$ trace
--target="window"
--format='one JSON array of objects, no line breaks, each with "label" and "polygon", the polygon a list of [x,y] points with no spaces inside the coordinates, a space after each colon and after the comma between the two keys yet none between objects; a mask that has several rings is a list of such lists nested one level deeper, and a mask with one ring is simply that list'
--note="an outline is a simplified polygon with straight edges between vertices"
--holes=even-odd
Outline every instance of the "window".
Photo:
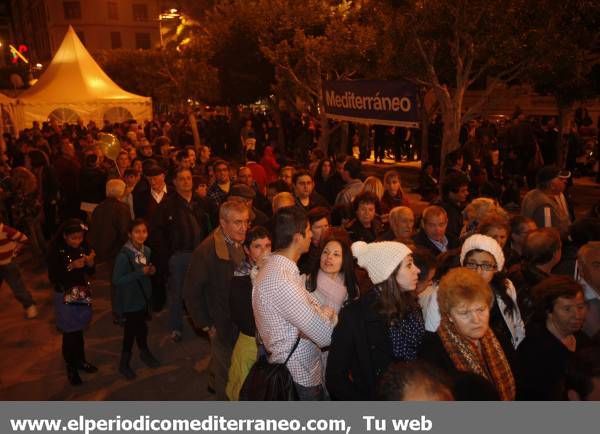
[{"label": "window", "polygon": [[114,49],[122,48],[121,32],[112,32],[110,33],[111,41],[111,48]]},{"label": "window", "polygon": [[107,4],[108,10],[108,19],[111,20],[117,20],[119,19],[118,14],[118,3],[113,1],[109,1]]},{"label": "window", "polygon": [[148,21],[148,12],[147,5],[145,4],[133,4],[133,17],[134,21]]},{"label": "window", "polygon": [[136,47],[138,49],[150,49],[151,47],[151,43],[150,34],[148,33],[136,33],[135,35]]},{"label": "window", "polygon": [[81,19],[81,5],[79,1],[63,1],[64,14],[64,18],[68,20]]},{"label": "window", "polygon": [[85,39],[85,35],[83,31],[76,31],[76,33],[78,37],[82,43],[84,46],[86,42]]}]

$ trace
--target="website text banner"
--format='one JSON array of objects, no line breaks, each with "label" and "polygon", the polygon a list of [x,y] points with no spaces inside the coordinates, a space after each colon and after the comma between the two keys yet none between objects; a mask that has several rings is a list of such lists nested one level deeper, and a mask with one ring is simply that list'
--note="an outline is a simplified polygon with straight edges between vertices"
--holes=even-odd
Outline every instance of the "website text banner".
[{"label": "website text banner", "polygon": [[326,81],[323,86],[324,108],[327,117],[337,120],[371,124],[410,127],[419,127],[419,117],[417,95],[417,87],[410,83],[402,81],[371,81],[357,80],[355,81]]},{"label": "website text banner", "polygon": [[502,403],[463,402],[459,403],[383,402],[335,402],[307,403],[264,402],[258,403],[188,402],[6,402],[0,405],[0,432],[4,434],[13,433],[192,433],[202,432],[217,433],[390,433],[399,432],[440,434],[444,433],[485,434],[529,433],[562,434],[571,432],[575,426],[579,432],[597,432],[598,403],[589,402],[542,403],[528,402]]}]

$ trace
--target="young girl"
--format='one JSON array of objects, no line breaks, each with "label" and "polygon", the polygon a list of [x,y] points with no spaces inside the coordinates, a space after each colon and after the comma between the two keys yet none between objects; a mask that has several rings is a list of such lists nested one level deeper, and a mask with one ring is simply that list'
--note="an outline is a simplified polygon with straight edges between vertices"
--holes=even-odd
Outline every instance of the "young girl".
[{"label": "young girl", "polygon": [[89,285],[88,277],[95,272],[94,261],[95,253],[83,239],[87,228],[80,219],[69,219],[63,223],[51,243],[48,258],[48,276],[55,289],[54,304],[56,315],[57,327],[63,334],[62,353],[67,366],[68,379],[72,385],[78,385],[82,383],[78,368],[88,373],[93,373],[97,371],[96,367],[87,362],[85,356],[83,331],[90,321],[92,316],[91,298],[89,294]]},{"label": "young girl", "polygon": [[384,190],[383,196],[381,199],[381,214],[384,215],[388,214],[394,207],[401,206],[408,206],[409,203],[402,189],[400,174],[394,170],[390,170],[385,173],[384,178]]},{"label": "young girl", "polygon": [[410,361],[416,359],[418,348],[425,333],[423,318],[413,292],[417,286],[419,270],[413,261],[411,249],[400,242],[386,241],[368,244],[363,242],[355,242],[352,246],[353,255],[357,258],[358,265],[366,269],[374,286],[371,291],[343,308],[340,313],[338,323],[333,332],[326,372],[327,388],[332,398],[338,400],[365,400],[374,399],[377,381],[392,361]]},{"label": "young girl", "polygon": [[124,331],[121,357],[118,371],[129,380],[135,378],[135,373],[129,366],[134,340],[136,340],[140,353],[140,360],[153,369],[161,364],[149,351],[147,341],[148,329],[146,321],[151,310],[149,302],[152,295],[152,289],[150,277],[157,271],[150,261],[151,250],[144,243],[148,236],[148,229],[146,223],[140,219],[136,219],[130,224],[129,233],[129,240],[122,248],[116,257],[112,280],[116,290],[115,301],[115,313],[122,315],[124,322]]}]

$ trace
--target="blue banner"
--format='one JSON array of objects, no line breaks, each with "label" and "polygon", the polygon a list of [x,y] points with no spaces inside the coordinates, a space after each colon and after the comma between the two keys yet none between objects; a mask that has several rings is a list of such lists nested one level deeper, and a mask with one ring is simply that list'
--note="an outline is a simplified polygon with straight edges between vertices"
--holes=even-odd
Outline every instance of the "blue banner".
[{"label": "blue banner", "polygon": [[326,81],[323,86],[324,108],[327,117],[337,120],[373,124],[408,127],[419,127],[419,118],[417,98],[417,87],[410,83],[402,81],[377,81],[357,80],[355,81]]}]

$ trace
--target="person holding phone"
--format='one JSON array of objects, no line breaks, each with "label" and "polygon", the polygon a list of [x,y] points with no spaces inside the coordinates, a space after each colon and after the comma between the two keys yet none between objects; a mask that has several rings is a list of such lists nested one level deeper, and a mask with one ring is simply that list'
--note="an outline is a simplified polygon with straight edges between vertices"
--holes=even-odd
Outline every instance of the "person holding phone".
[{"label": "person holding phone", "polygon": [[150,277],[156,273],[156,268],[150,261],[151,249],[143,244],[148,236],[148,227],[143,219],[135,219],[129,227],[129,239],[116,257],[112,280],[116,289],[115,302],[115,310],[121,317],[124,328],[121,358],[119,365],[119,372],[129,380],[134,379],[136,375],[130,365],[134,340],[135,340],[140,351],[140,359],[150,368],[157,368],[161,364],[151,353],[147,345],[148,329],[146,322],[149,318],[151,310],[150,302],[152,294],[152,286]]}]

